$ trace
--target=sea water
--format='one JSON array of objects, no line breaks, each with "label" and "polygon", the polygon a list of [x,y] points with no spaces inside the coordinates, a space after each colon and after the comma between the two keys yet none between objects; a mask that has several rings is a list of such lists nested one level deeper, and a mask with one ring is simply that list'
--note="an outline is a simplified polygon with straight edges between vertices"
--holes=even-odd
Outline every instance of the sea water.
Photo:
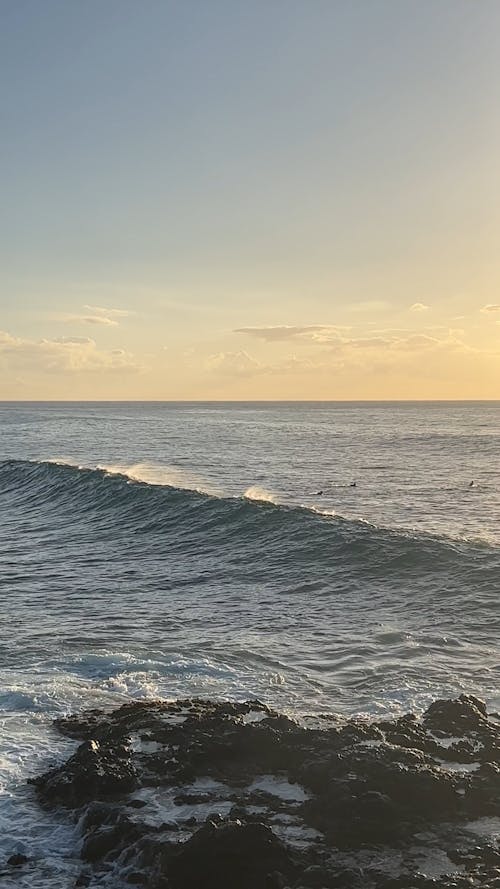
[{"label": "sea water", "polygon": [[33,863],[17,877],[4,876],[5,886],[72,887],[78,868],[75,830],[64,819],[39,811],[26,779],[68,755],[74,745],[57,736],[50,724],[56,715],[95,706],[112,707],[132,698],[194,696],[260,699],[288,713],[332,711],[374,715],[420,710],[436,697],[472,692],[498,709],[500,614],[500,403],[453,403],[65,404],[0,404],[0,866],[16,850],[28,854]]}]

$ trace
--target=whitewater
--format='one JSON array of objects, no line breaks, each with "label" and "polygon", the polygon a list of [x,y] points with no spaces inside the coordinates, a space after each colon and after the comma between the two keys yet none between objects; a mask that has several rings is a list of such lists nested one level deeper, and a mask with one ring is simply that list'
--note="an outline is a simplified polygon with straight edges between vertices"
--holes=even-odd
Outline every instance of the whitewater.
[{"label": "whitewater", "polygon": [[434,698],[469,692],[485,699],[491,709],[499,709],[500,461],[500,404],[121,404],[0,404],[0,588],[2,598],[0,652],[0,863],[17,850],[38,858],[38,867],[3,884],[32,887],[72,886],[78,869],[75,829],[37,807],[25,779],[67,755],[73,742],[59,738],[50,726],[54,716],[91,707],[111,707],[134,698],[201,696],[242,700],[257,697],[281,711],[380,715],[423,710]]}]

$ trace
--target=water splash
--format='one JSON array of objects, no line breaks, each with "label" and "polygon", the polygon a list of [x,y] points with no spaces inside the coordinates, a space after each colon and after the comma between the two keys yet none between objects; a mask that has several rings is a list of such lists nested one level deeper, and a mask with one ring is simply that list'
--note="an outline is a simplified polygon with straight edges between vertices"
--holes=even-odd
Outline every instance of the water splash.
[{"label": "water splash", "polygon": [[244,492],[243,497],[248,500],[266,502],[276,504],[278,503],[278,499],[277,495],[260,486],[255,485],[250,487]]}]

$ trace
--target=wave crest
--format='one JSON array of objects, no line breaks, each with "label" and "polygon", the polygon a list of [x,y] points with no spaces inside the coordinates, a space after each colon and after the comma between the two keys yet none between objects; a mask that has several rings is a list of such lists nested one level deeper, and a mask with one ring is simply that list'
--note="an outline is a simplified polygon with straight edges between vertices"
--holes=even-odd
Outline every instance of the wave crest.
[{"label": "wave crest", "polygon": [[[103,466],[93,469],[52,462],[0,461],[0,495],[13,505],[34,517],[34,521],[61,522],[61,518],[80,525],[88,535],[149,535],[152,540],[168,541],[180,552],[224,552],[224,556],[256,570],[265,551],[267,564],[278,572],[292,565],[304,575],[314,566],[322,568],[325,582],[330,575],[350,586],[361,573],[365,577],[397,576],[408,581],[430,573],[450,577],[450,573],[490,569],[492,574],[499,569],[500,550],[489,545],[382,528],[366,522],[318,512],[310,508],[280,504],[273,493],[257,486],[249,487],[241,497],[221,497],[205,491],[171,484],[176,480],[169,470],[162,471],[145,464]],[[182,481],[185,486],[190,480],[183,474]]]},{"label": "wave crest", "polygon": [[256,485],[248,487],[243,495],[244,499],[271,503],[277,505],[278,500],[277,495],[260,486]]}]

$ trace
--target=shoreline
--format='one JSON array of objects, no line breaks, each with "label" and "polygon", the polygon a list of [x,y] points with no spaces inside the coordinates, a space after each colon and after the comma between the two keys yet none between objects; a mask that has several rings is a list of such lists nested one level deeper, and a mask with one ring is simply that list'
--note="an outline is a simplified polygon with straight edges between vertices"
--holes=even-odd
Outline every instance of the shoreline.
[{"label": "shoreline", "polygon": [[[476,697],[462,695],[454,701],[434,701],[420,719],[412,714],[393,719],[361,720],[330,715],[293,720],[257,701],[237,703],[191,699],[176,701],[132,702],[108,713],[95,710],[54,721],[60,733],[81,743],[76,752],[63,764],[31,780],[41,806],[63,813],[78,827],[82,865],[74,887],[143,885],[156,889],[301,889],[307,887],[355,889],[421,889],[500,885],[500,856],[497,839],[500,834],[500,726]],[[28,853],[6,864],[9,873],[36,867]]]}]

